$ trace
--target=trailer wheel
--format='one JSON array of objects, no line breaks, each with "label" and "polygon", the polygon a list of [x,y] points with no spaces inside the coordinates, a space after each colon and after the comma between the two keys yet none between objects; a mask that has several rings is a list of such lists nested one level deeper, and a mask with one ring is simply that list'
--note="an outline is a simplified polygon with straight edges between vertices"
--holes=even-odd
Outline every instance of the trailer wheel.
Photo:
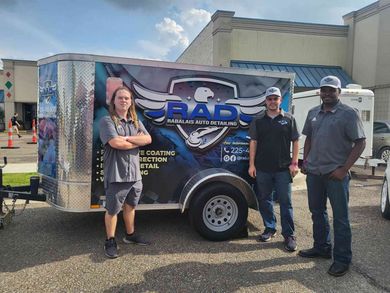
[{"label": "trailer wheel", "polygon": [[227,184],[220,183],[216,183],[203,189],[197,194],[195,194],[191,202],[189,213],[191,223],[200,235],[212,241],[221,241],[230,239],[238,235],[244,228],[246,224],[248,213],[248,206],[245,198],[237,189]]},{"label": "trailer wheel", "polygon": [[387,219],[390,219],[390,202],[388,188],[388,183],[386,178],[385,178],[382,186],[381,197],[381,212],[383,217]]}]

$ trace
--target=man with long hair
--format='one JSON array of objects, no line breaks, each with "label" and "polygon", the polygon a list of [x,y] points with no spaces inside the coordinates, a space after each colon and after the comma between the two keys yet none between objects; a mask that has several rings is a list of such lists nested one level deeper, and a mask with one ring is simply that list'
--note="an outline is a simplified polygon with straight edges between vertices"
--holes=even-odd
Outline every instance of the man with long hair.
[{"label": "man with long hair", "polygon": [[147,245],[151,243],[142,238],[140,235],[135,233],[135,208],[139,201],[142,191],[142,180],[139,161],[139,147],[146,145],[151,143],[152,139],[142,123],[137,117],[133,96],[132,92],[126,87],[121,86],[114,91],[109,106],[109,116],[103,117],[100,122],[100,137],[104,147],[104,183],[106,199],[105,207],[106,211],[105,215],[106,239],[104,247],[105,255],[110,258],[114,258],[118,257],[118,247],[115,238],[115,234],[117,222],[117,215],[123,207],[123,217],[126,229],[126,233],[123,239],[124,243],[131,243],[141,245]]}]

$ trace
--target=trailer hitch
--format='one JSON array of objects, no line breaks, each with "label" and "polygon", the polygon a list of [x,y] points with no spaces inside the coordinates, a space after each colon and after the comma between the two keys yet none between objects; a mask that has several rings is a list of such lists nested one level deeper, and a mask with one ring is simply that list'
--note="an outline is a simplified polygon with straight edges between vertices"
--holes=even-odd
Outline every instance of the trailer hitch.
[{"label": "trailer hitch", "polygon": [[[4,164],[0,166],[0,229],[4,228],[5,225],[9,224],[14,216],[19,215],[24,211],[26,206],[30,200],[41,201],[46,201],[46,195],[38,193],[40,180],[39,176],[30,176],[30,185],[13,187],[9,185],[5,186],[3,184],[3,169],[7,164],[7,157],[4,157]],[[16,215],[16,201],[19,200],[25,200],[24,204],[20,212]],[[11,205],[7,205],[5,201],[6,198],[12,200]]]}]

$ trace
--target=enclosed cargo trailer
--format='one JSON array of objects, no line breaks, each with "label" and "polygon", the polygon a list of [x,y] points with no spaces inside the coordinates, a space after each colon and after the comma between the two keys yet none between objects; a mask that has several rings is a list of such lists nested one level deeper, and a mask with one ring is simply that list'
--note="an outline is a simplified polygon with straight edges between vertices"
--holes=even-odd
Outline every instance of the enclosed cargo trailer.
[{"label": "enclosed cargo trailer", "polygon": [[278,72],[265,72],[227,68],[91,55],[61,54],[39,60],[38,150],[38,171],[41,177],[41,187],[48,203],[63,211],[76,212],[100,211],[104,209],[103,162],[103,147],[99,137],[99,120],[108,114],[107,104],[113,91],[119,86],[123,85],[131,89],[135,95],[138,116],[152,137],[153,143],[140,149],[140,164],[143,181],[143,193],[137,210],[177,209],[183,212],[188,209],[191,221],[202,236],[212,240],[223,240],[236,236],[246,226],[248,207],[257,208],[252,179],[248,176],[249,148],[247,133],[251,120],[265,110],[265,91],[269,86],[280,87],[283,98],[282,109],[290,112],[294,74]]}]

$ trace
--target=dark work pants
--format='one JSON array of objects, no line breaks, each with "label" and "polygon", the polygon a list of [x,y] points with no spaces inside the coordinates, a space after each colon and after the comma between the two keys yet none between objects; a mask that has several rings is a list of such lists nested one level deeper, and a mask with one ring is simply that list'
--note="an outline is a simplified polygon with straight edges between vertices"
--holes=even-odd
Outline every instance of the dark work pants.
[{"label": "dark work pants", "polygon": [[346,264],[351,262],[352,256],[351,241],[352,241],[350,224],[349,219],[348,205],[349,197],[349,185],[350,177],[347,175],[342,181],[329,179],[327,175],[320,175],[308,174],[306,179],[307,187],[309,208],[312,215],[313,229],[314,247],[321,250],[326,250],[331,248],[330,229],[326,204],[328,197],[332,207],[333,215],[334,240],[333,257],[334,261]]}]

